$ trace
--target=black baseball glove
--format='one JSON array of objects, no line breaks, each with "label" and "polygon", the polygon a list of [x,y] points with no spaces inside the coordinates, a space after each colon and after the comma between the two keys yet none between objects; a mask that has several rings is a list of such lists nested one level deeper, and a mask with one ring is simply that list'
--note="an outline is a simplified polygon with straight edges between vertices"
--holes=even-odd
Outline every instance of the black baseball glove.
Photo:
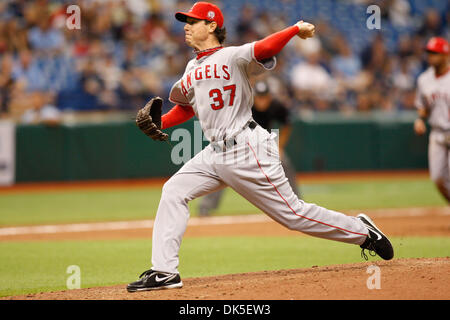
[{"label": "black baseball glove", "polygon": [[167,141],[169,136],[165,133],[161,131],[161,120],[162,108],[163,100],[159,97],[155,97],[150,100],[145,106],[138,111],[136,118],[136,123],[140,130],[148,136],[154,140],[163,141]]}]

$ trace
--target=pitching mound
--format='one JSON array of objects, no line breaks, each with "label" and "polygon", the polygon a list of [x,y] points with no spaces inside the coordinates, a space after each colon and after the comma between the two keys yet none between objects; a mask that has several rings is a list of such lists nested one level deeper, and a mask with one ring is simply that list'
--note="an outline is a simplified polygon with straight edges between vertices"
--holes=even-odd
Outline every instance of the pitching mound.
[{"label": "pitching mound", "polygon": [[9,299],[86,300],[240,300],[294,300],[311,299],[315,300],[352,299],[399,299],[403,300],[414,299],[424,300],[433,299],[446,300],[450,299],[450,257],[445,258],[419,259],[395,259],[391,261],[382,261],[322,267],[315,267],[308,269],[269,271],[199,278],[189,278],[183,279],[184,287],[179,289],[134,293],[128,293],[125,288],[126,284],[117,286],[93,288],[34,294],[5,298]]}]

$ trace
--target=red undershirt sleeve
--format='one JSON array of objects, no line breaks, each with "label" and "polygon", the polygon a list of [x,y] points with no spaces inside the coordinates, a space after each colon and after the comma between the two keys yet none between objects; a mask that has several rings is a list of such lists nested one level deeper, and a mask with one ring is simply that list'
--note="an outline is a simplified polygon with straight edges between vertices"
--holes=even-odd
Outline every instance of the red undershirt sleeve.
[{"label": "red undershirt sleeve", "polygon": [[254,46],[254,54],[255,58],[259,61],[267,59],[272,57],[279,53],[289,41],[293,37],[299,32],[298,26],[294,25],[283,30],[270,35],[263,39],[256,42]]},{"label": "red undershirt sleeve", "polygon": [[[272,57],[279,53],[289,41],[293,37],[299,32],[299,28],[295,25],[268,36],[265,38],[256,42],[254,48],[254,55],[257,60],[264,60]],[[162,129],[166,129],[182,123],[192,118],[195,114],[191,106],[185,106],[175,105],[169,112],[162,116]]]},{"label": "red undershirt sleeve", "polygon": [[193,108],[190,106],[185,106],[175,105],[172,109],[161,117],[162,124],[161,125],[162,129],[166,129],[180,124],[192,118],[195,114]]}]

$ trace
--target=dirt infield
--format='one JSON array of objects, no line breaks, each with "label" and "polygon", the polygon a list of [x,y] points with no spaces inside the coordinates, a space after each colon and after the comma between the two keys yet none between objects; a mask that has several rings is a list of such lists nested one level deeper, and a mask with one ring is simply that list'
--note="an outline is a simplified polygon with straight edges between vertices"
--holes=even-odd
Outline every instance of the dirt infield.
[{"label": "dirt infield", "polygon": [[[372,262],[321,267],[306,269],[271,271],[237,274],[221,276],[183,279],[184,287],[180,289],[133,293],[126,292],[125,285],[34,294],[7,298],[5,299],[60,300],[176,300],[317,300],[353,299],[357,300],[378,299],[388,300],[393,299],[446,300],[450,299],[450,258],[434,258],[432,259],[399,259],[390,261]],[[379,268],[379,282],[369,279],[372,273],[368,273],[374,266]]]},{"label": "dirt infield", "polygon": [[[136,293],[126,293],[125,284],[115,286],[32,294],[22,296],[6,297],[1,299],[62,300],[116,300],[239,300],[274,300],[367,299],[424,299],[450,299],[450,257],[427,259],[395,259],[391,261],[380,261],[292,270],[270,271],[199,278],[191,278],[183,279],[184,285],[183,289]],[[393,236],[450,236],[450,209],[444,207],[430,208],[375,210],[367,212],[373,217],[379,227],[387,234]],[[245,222],[243,217],[235,223],[211,223],[215,221],[223,221],[224,217],[216,217],[199,219],[191,218],[192,224],[187,228],[186,237],[251,235],[252,236],[282,236],[303,237],[300,233],[288,230],[262,215],[261,221],[256,222],[251,219]],[[23,234],[0,236],[0,241],[25,241],[84,239],[151,238],[151,228],[74,232],[62,232]],[[368,266],[379,266],[380,276],[380,289],[367,289]]]}]

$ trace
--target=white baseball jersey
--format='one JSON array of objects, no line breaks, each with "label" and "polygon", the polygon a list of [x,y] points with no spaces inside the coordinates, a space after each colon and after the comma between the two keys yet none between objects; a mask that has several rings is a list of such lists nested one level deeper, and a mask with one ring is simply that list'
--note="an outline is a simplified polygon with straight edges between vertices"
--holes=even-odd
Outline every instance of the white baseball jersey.
[{"label": "white baseball jersey", "polygon": [[192,106],[200,122],[206,138],[219,144],[219,142],[234,136],[236,144],[223,148],[213,148],[213,143],[203,149],[179,169],[164,185],[154,225],[152,239],[152,270],[178,274],[180,244],[190,216],[188,202],[197,198],[222,189],[228,186],[276,221],[290,229],[299,231],[318,237],[360,245],[366,240],[368,229],[359,219],[300,200],[294,192],[285,174],[279,158],[278,147],[274,136],[260,126],[242,128],[252,116],[253,95],[248,76],[254,71],[274,68],[276,62],[274,58],[267,60],[264,66],[256,61],[253,53],[254,43],[241,46],[224,48],[204,57],[190,61],[182,78],[173,87],[170,94],[170,99],[173,103]]},{"label": "white baseball jersey", "polygon": [[450,160],[449,145],[450,119],[450,70],[442,75],[437,77],[433,67],[429,67],[426,71],[421,74],[418,79],[416,99],[415,103],[417,109],[426,108],[429,112],[429,122],[432,128],[429,136],[428,153],[428,161],[430,177],[434,182],[438,182],[442,184],[445,190],[439,190],[448,198],[450,198]]},{"label": "white baseball jersey", "polygon": [[169,98],[170,101],[181,106],[191,105],[199,121],[206,138],[210,141],[221,141],[239,131],[252,116],[251,110],[253,103],[253,95],[251,86],[248,79],[250,74],[273,69],[277,63],[274,57],[262,64],[254,58],[254,42],[239,46],[234,46],[223,48],[211,54],[198,59],[194,58],[188,63],[183,77],[172,87]]},{"label": "white baseball jersey", "polygon": [[418,77],[417,90],[415,104],[418,109],[424,108],[430,111],[429,122],[433,129],[450,130],[450,71],[448,71],[443,75],[436,77],[435,72],[433,67],[430,67]]}]

